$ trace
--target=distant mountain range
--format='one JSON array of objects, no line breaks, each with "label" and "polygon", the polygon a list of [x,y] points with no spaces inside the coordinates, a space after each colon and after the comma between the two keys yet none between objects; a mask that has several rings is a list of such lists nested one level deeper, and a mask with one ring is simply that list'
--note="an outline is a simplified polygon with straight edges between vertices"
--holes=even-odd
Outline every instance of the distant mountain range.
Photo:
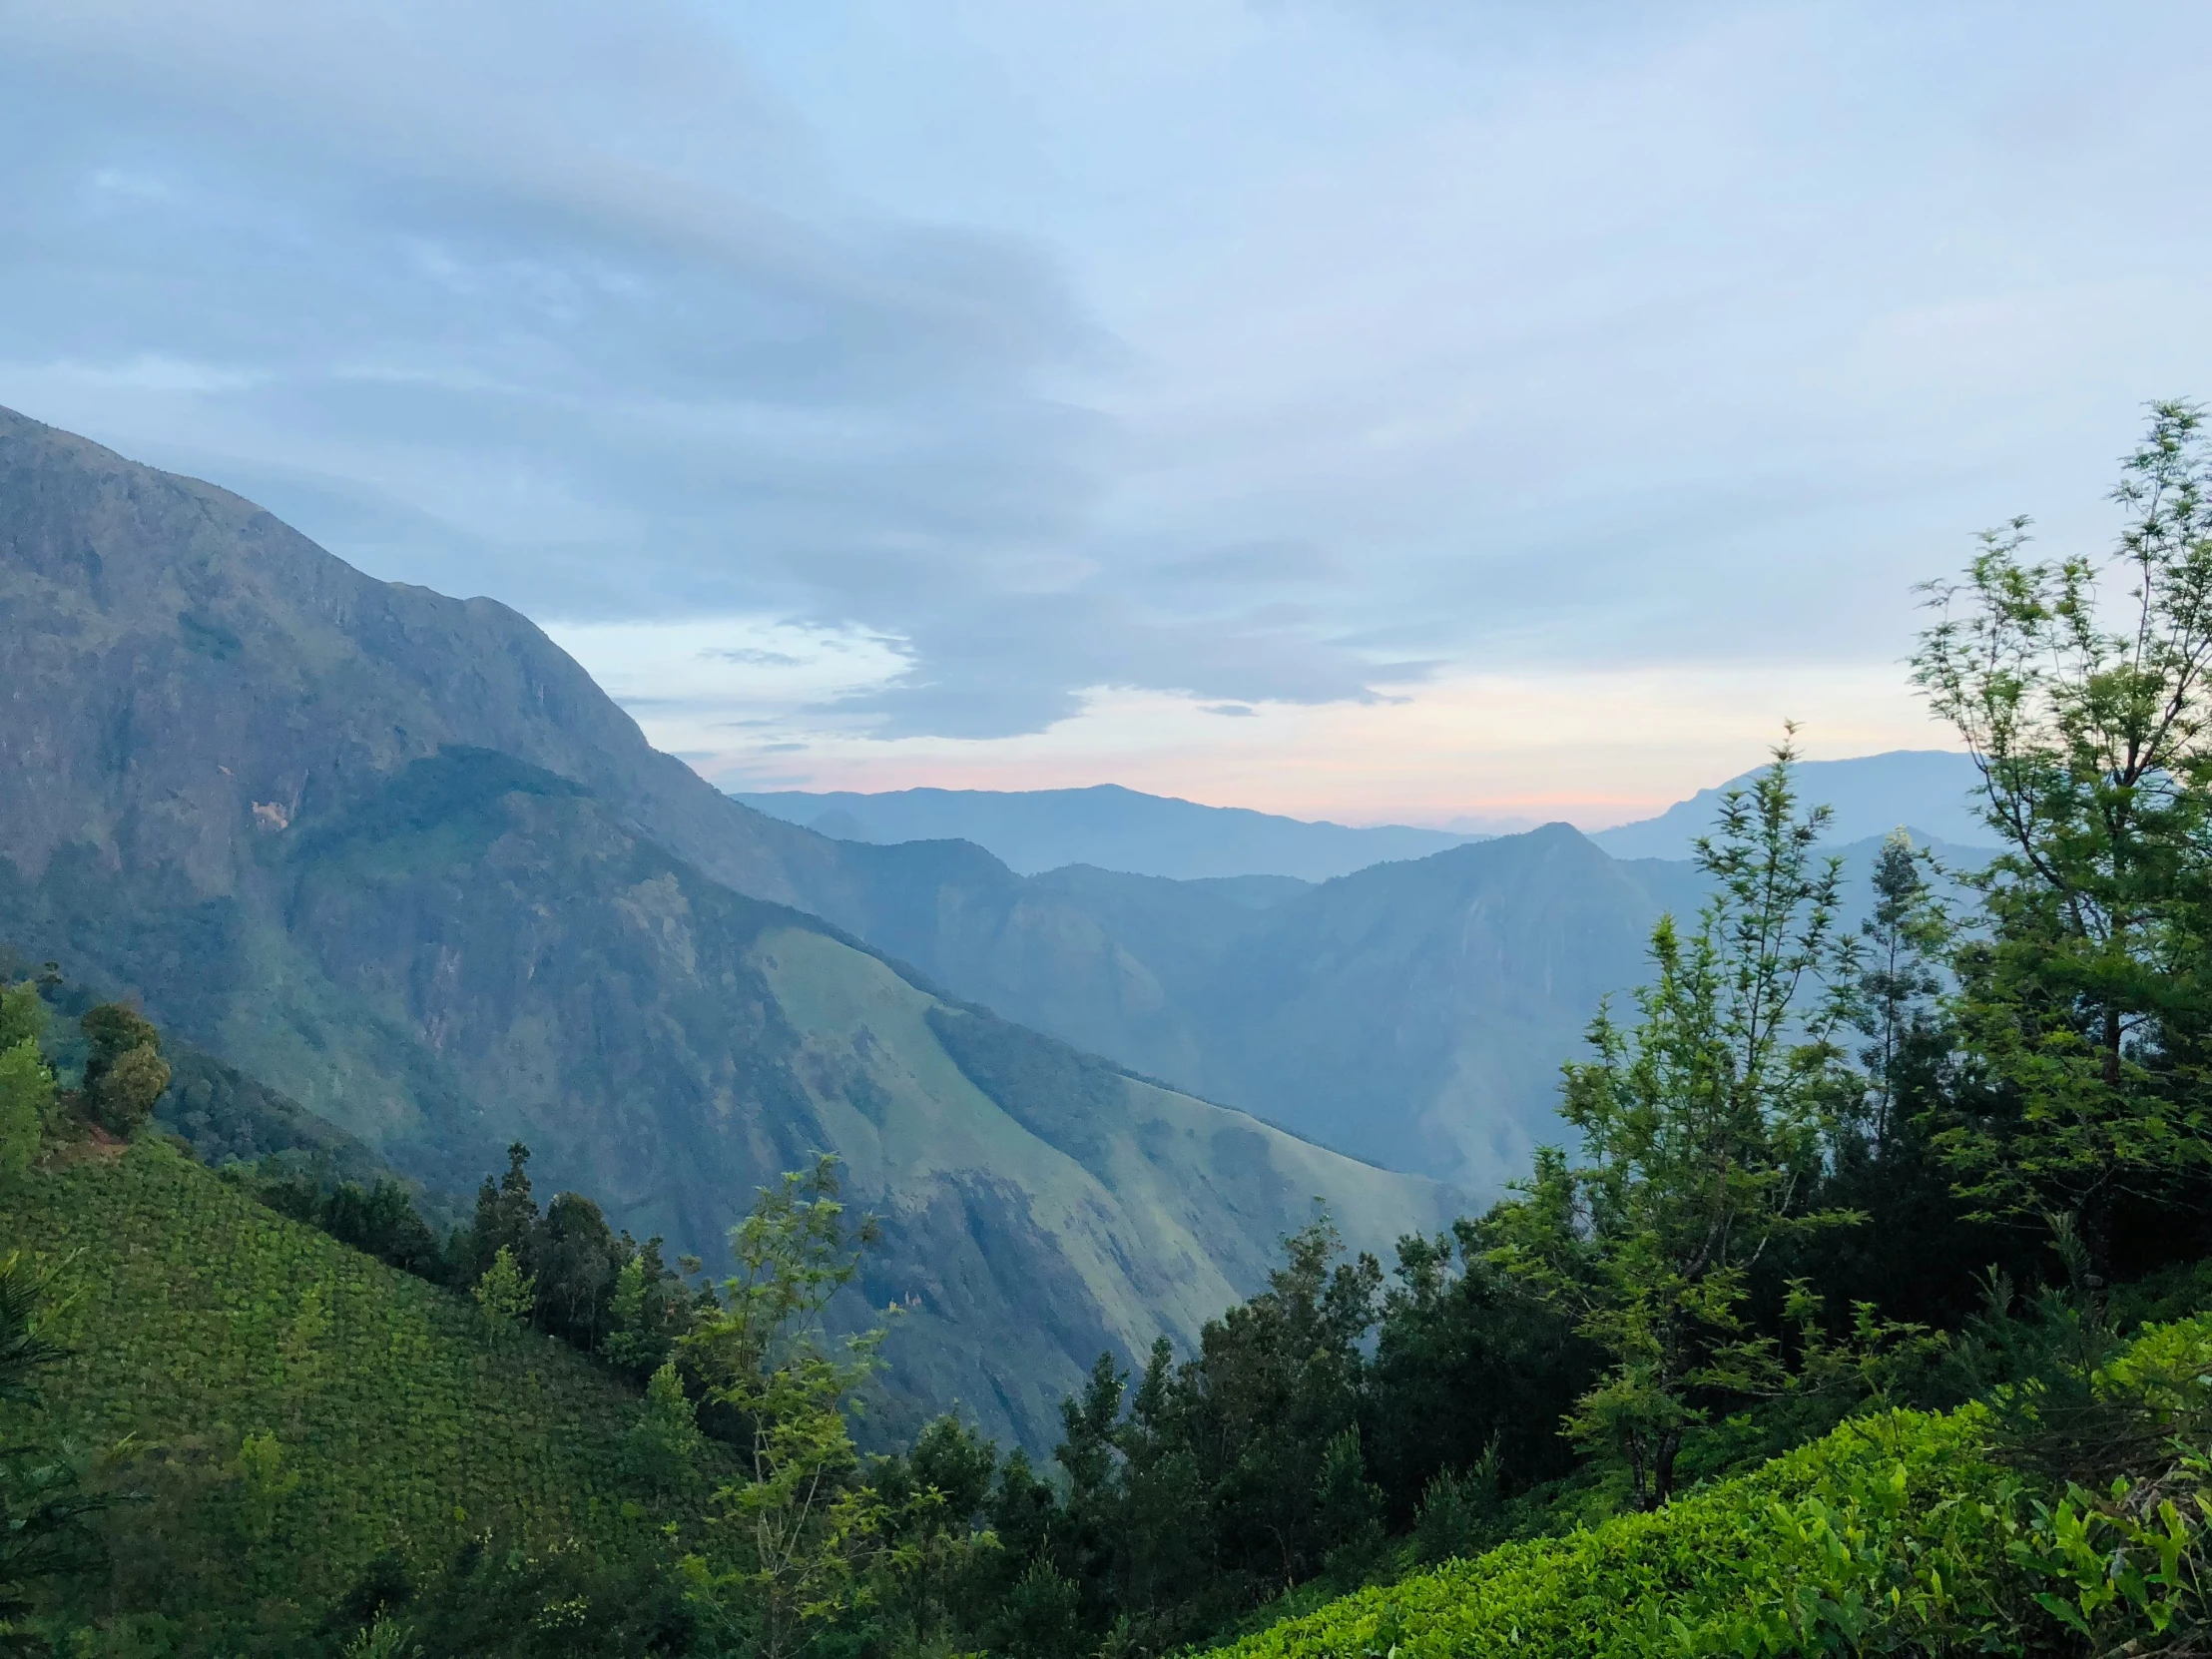
[{"label": "distant mountain range", "polygon": [[164,1027],[318,1114],[429,1184],[467,1188],[518,1138],[531,1143],[542,1184],[598,1197],[614,1224],[723,1263],[722,1237],[761,1185],[825,1148],[844,1157],[853,1201],[881,1215],[885,1237],[849,1310],[913,1303],[891,1340],[907,1411],[960,1406],[995,1434],[1048,1448],[1060,1400],[1104,1348],[1132,1356],[1163,1332],[1188,1345],[1202,1321],[1254,1290],[1318,1196],[1362,1249],[1444,1222],[1460,1200],[1441,1185],[1330,1153],[1245,1114],[1145,1081],[962,999],[833,924],[863,891],[884,914],[934,901],[930,890],[883,895],[876,859],[914,859],[910,848],[851,847],[749,811],[645,744],[634,723],[528,621],[502,606],[369,579],[242,499],[0,410],[0,943],[102,989],[135,992]]},{"label": "distant mountain range", "polygon": [[[1492,837],[1404,826],[1357,828],[1153,796],[1112,784],[1083,789],[1017,792],[918,789],[870,794],[848,792],[736,794],[749,807],[841,840],[876,843],[960,839],[982,846],[1018,874],[1035,874],[1073,864],[1181,880],[1269,874],[1320,882],[1387,861],[1413,859]],[[1909,826],[1930,838],[1973,846],[1989,838],[1968,799],[1978,780],[1968,756],[1942,751],[1900,751],[1861,758],[1803,765],[1806,797],[1834,808],[1832,841],[1847,844]],[[1695,837],[1710,830],[1721,793],[1749,782],[1748,772],[1648,820],[1592,832],[1588,838],[1618,858],[1689,858]]]},{"label": "distant mountain range", "polygon": [[[1881,836],[1898,828],[1911,828],[1926,839],[1979,847],[1994,838],[1972,804],[1980,779],[1971,759],[1961,751],[1894,751],[1867,757],[1801,764],[1797,772],[1804,800],[1832,808],[1831,842],[1848,843]],[[1694,839],[1711,831],[1720,800],[1727,791],[1747,785],[1755,774],[1747,773],[1677,804],[1656,818],[1593,832],[1589,838],[1618,858],[1686,858],[1692,855]]]},{"label": "distant mountain range", "polygon": [[962,838],[985,848],[1018,873],[1031,874],[1076,863],[1183,880],[1265,873],[1321,881],[1382,861],[1421,856],[1484,837],[1403,826],[1356,828],[1153,796],[1111,784],[1082,789],[1010,792],[915,789],[875,794],[784,792],[733,796],[750,807],[841,840],[881,842]]}]

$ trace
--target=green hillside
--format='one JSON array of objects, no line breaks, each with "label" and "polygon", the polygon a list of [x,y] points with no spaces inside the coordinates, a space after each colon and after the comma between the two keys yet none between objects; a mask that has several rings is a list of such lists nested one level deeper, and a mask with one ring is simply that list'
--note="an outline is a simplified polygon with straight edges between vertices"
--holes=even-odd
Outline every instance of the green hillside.
[{"label": "green hillside", "polygon": [[474,1536],[540,1550],[578,1543],[610,1561],[659,1547],[659,1525],[693,1518],[628,1471],[623,1444],[640,1411],[636,1394],[564,1345],[531,1333],[498,1339],[471,1302],[407,1276],[274,1213],[157,1139],[90,1150],[51,1173],[33,1175],[0,1197],[0,1235],[45,1267],[57,1311],[48,1330],[70,1353],[41,1377],[46,1425],[89,1447],[118,1447],[109,1481],[148,1500],[115,1509],[111,1599],[142,1618],[168,1616],[189,1627],[245,1610],[271,1630],[342,1593],[387,1552],[426,1571]]},{"label": "green hillside", "polygon": [[[1385,1653],[1408,1659],[1507,1651],[1533,1659],[1636,1659],[1664,1653],[1735,1652],[1738,1632],[1756,1632],[1775,1614],[1786,1627],[1793,1590],[1835,1602],[1747,1652],[1820,1651],[1845,1644],[1840,1615],[1853,1595],[1868,1604],[1933,1596],[1932,1569],[1964,1578],[1949,1593],[1988,1596],[1990,1574],[2004,1563],[1999,1473],[1984,1456],[1982,1411],[1976,1408],[1947,1416],[1907,1412],[1849,1424],[1827,1438],[1653,1513],[1626,1514],[1560,1537],[1514,1543],[1384,1587],[1365,1589],[1216,1652],[1228,1659],[1362,1659]],[[1889,1633],[1901,1647],[1924,1633],[1908,1626]],[[1962,1620],[1987,1610],[1967,1604]]]},{"label": "green hillside", "polygon": [[[2212,1318],[2148,1327],[2064,1408],[2039,1389],[1984,1401],[1945,1414],[1903,1410],[1851,1420],[1822,1439],[1651,1512],[1624,1514],[1556,1536],[1523,1541],[1345,1597],[1216,1651],[1219,1659],[1428,1659],[1508,1651],[1525,1659],[1637,1659],[1660,1654],[2186,1652],[2196,1647],[2143,1645],[2156,1632],[2202,1640],[2212,1469],[2201,1456],[2205,1374],[2212,1365]],[[2175,1460],[2164,1474],[2060,1491],[2050,1475],[2061,1440],[2088,1430],[2088,1458],[2124,1459],[2130,1441],[2174,1433]]]}]

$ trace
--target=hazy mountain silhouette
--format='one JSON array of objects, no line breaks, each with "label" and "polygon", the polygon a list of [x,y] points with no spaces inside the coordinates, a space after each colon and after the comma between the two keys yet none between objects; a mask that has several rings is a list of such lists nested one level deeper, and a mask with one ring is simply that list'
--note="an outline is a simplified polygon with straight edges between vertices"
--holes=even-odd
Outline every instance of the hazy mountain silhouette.
[{"label": "hazy mountain silhouette", "polygon": [[1380,861],[1424,855],[1483,837],[1405,826],[1356,828],[1157,797],[1110,784],[1083,789],[1009,792],[916,789],[874,794],[782,792],[733,796],[751,807],[837,838],[881,842],[963,838],[987,849],[1016,872],[1030,874],[1071,864],[1183,879],[1264,873],[1321,881]]},{"label": "hazy mountain silhouette", "polygon": [[[1835,812],[1829,839],[1842,844],[1882,835],[1897,828],[1910,828],[1926,838],[1967,846],[1985,846],[1993,837],[1972,804],[1980,780],[1970,757],[1959,751],[1893,751],[1872,756],[1835,761],[1802,763],[1798,771],[1806,798],[1828,804]],[[1695,838],[1711,830],[1721,796],[1748,783],[1753,774],[1746,774],[1680,802],[1653,819],[1592,832],[1590,839],[1619,858],[1688,858]]]}]

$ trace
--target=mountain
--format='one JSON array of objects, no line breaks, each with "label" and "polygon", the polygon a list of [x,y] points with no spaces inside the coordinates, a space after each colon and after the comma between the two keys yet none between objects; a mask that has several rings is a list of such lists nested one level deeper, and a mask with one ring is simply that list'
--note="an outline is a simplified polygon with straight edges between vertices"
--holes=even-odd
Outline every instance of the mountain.
[{"label": "mountain", "polygon": [[1382,864],[1254,906],[1212,885],[1073,866],[1026,878],[962,841],[850,847],[842,890],[815,895],[826,914],[967,998],[1194,1093],[1257,1112],[1301,1135],[1367,1158],[1485,1192],[1524,1167],[1533,1141],[1553,1135],[1556,1065],[1573,1051],[1600,997],[1638,982],[1648,928],[1662,908],[1694,908],[1699,884],[1689,865],[1614,860],[1564,824],[1408,860]]},{"label": "mountain", "polygon": [[[1969,755],[1945,751],[1895,751],[1862,758],[1800,764],[1799,775],[1804,798],[1832,806],[1831,842],[1846,843],[1880,836],[1899,827],[1910,827],[1922,837],[1968,847],[1985,847],[1993,836],[1972,806],[1980,778]],[[1680,802],[1656,818],[1593,832],[1594,843],[1620,858],[1689,858],[1695,837],[1710,832],[1722,795],[1747,785],[1755,775],[1748,773]]]},{"label": "mountain", "polygon": [[855,848],[747,810],[645,744],[633,723],[530,623],[502,606],[369,579],[228,491],[135,465],[83,440],[0,411],[0,636],[11,669],[0,729],[0,939],[89,981],[138,993],[163,1026],[303,1105],[426,1184],[466,1188],[520,1137],[543,1184],[591,1192],[614,1224],[719,1262],[721,1237],[761,1183],[824,1148],[847,1160],[852,1198],[883,1216],[885,1238],[863,1282],[867,1303],[907,1303],[891,1352],[914,1412],[959,1401],[992,1431],[1049,1444],[1058,1401],[1101,1349],[1137,1352],[1159,1331],[1180,1339],[1256,1285],[1318,1194],[1363,1249],[1443,1221],[1458,1201],[1446,1188],[1328,1153],[1249,1116],[1149,1083],[956,997],[832,923],[883,871],[850,867]]},{"label": "mountain", "polygon": [[1109,784],[1083,789],[1019,792],[918,789],[875,794],[783,792],[733,797],[760,811],[842,840],[884,842],[963,839],[984,847],[1015,871],[1030,874],[1073,864],[1180,879],[1268,874],[1319,882],[1384,860],[1417,857],[1482,837],[1401,826],[1355,828],[1152,796]]},{"label": "mountain", "polygon": [[[1072,866],[1025,878],[965,841],[847,846],[836,886],[817,888],[810,900],[825,914],[963,996],[1191,1093],[1256,1112],[1308,1139],[1486,1194],[1526,1168],[1530,1147],[1562,1133],[1555,1111],[1560,1063],[1581,1053],[1582,1036],[1602,997],[1624,994],[1645,979],[1648,932],[1662,910],[1689,917],[1703,900],[1704,879],[1688,860],[1616,859],[1567,825],[1554,825],[1248,900],[1229,887]],[[1866,876],[1882,839],[1845,844],[1847,916],[1863,912]],[[1948,861],[1970,863],[1976,850],[1933,842]]]}]

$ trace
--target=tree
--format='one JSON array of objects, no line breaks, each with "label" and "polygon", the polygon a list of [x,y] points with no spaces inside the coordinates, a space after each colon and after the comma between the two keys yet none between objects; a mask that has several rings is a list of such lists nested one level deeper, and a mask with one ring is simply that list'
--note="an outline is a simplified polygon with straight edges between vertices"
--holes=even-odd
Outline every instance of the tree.
[{"label": "tree", "polygon": [[706,1439],[696,1423],[696,1406],[687,1394],[674,1361],[663,1363],[650,1378],[638,1419],[630,1431],[630,1443],[641,1472],[663,1496],[685,1490],[696,1479],[696,1462]]},{"label": "tree", "polygon": [[480,1276],[502,1247],[508,1251],[519,1268],[534,1273],[539,1239],[540,1218],[527,1168],[532,1152],[519,1140],[508,1147],[509,1168],[496,1184],[488,1175],[479,1186],[473,1227],[452,1242],[467,1266],[459,1282],[468,1282]]},{"label": "tree", "polygon": [[1595,1059],[1566,1066],[1561,1114],[1582,1133],[1583,1164],[1556,1148],[1539,1149],[1535,1172],[1486,1218],[1491,1264],[1574,1316],[1577,1328],[1610,1362],[1603,1378],[1578,1400],[1567,1425],[1583,1444],[1609,1446],[1626,1461],[1633,1501],[1645,1509],[1667,1501],[1685,1432],[1705,1417],[1703,1398],[1773,1383],[1772,1348],[1750,1334],[1743,1313],[1748,1271],[1779,1237],[1851,1219],[1846,1212],[1808,1212],[1801,1200],[1821,1171],[1826,1135],[1854,1091],[1836,1039],[1857,957],[1835,925],[1840,865],[1813,852],[1829,816],[1825,808],[1798,816],[1790,739],[1751,786],[1723,797],[1717,833],[1697,842],[1697,862],[1713,881],[1712,895],[1687,939],[1663,916],[1651,937],[1655,979],[1637,993],[1639,1024],[1624,1031],[1602,1007],[1589,1032]]},{"label": "tree", "polygon": [[44,1058],[40,1043],[49,1017],[37,985],[28,981],[11,986],[0,981],[0,1181],[25,1174],[35,1157],[55,1103],[54,1076]]},{"label": "tree", "polygon": [[535,1232],[533,1260],[539,1291],[539,1318],[548,1330],[588,1353],[610,1329],[612,1297],[626,1253],[596,1204],[579,1194],[564,1191],[553,1198]]},{"label": "tree", "polygon": [[1850,1125],[1877,1151],[1891,1141],[1902,1109],[1908,1110],[1912,1084],[1931,1053],[1948,1050],[1950,1034],[1940,1000],[1946,988],[1940,966],[1951,939],[1950,920],[1929,877],[1931,858],[1900,829],[1886,837],[1871,877],[1875,903],[1861,927],[1863,969],[1859,982],[1853,1021],[1868,1040],[1859,1055],[1869,1087]]},{"label": "tree", "polygon": [[1488,1486],[1517,1489],[1567,1474],[1574,1452],[1559,1426],[1599,1370],[1597,1356],[1561,1309],[1537,1297],[1486,1259],[1490,1243],[1478,1221],[1461,1218],[1447,1236],[1401,1238],[1366,1378],[1364,1431],[1372,1465],[1400,1523],[1410,1520],[1437,1478],[1483,1468]]},{"label": "tree", "polygon": [[1932,1144],[1943,1122],[1983,1092],[1985,1084],[1961,1059],[1946,965],[1957,936],[1934,858],[1900,830],[1886,838],[1871,875],[1873,905],[1860,930],[1862,971],[1851,999],[1866,1090],[1846,1106],[1816,1206],[1860,1212],[1867,1225],[1825,1231],[1796,1243],[1785,1271],[1767,1273],[1770,1304],[1774,1278],[1800,1276],[1818,1285],[1840,1311],[1869,1302],[1887,1315],[1949,1327],[1979,1304],[1978,1272],[2018,1254],[2017,1241],[1993,1234],[1952,1191],[1952,1172]]},{"label": "tree", "polygon": [[488,1335],[494,1343],[511,1339],[527,1320],[535,1304],[535,1278],[522,1273],[511,1248],[501,1244],[489,1266],[473,1288],[472,1295],[487,1321]]},{"label": "tree", "polygon": [[27,1037],[0,1049],[0,1180],[14,1179],[27,1172],[37,1152],[55,1100],[53,1073],[44,1060],[36,1037]]},{"label": "tree", "polygon": [[116,1137],[129,1137],[148,1121],[170,1078],[170,1067],[160,1056],[161,1035],[155,1026],[128,1004],[110,1002],[96,1006],[81,1016],[80,1026],[88,1046],[81,1091],[87,1114],[94,1123]]},{"label": "tree", "polygon": [[916,1656],[943,1651],[935,1644],[963,1608],[978,1564],[995,1558],[1000,1544],[996,1534],[977,1528],[976,1521],[990,1495],[997,1459],[995,1445],[948,1414],[929,1421],[904,1455],[873,1458],[868,1479],[882,1503],[882,1549],[877,1566],[887,1585],[886,1605],[901,1651]]},{"label": "tree", "polygon": [[788,1173],[778,1186],[762,1190],[751,1213],[730,1235],[739,1271],[723,1282],[721,1300],[678,1345],[681,1358],[737,1422],[747,1478],[720,1488],[712,1498],[722,1560],[693,1556],[686,1564],[701,1600],[738,1618],[765,1659],[783,1659],[804,1644],[811,1628],[836,1615],[854,1597],[859,1566],[876,1545],[882,1522],[880,1498],[863,1482],[843,1409],[852,1392],[874,1370],[881,1329],[833,1342],[824,1324],[829,1305],[857,1276],[862,1250],[878,1236],[872,1217],[849,1220],[840,1199],[835,1157],[824,1154],[809,1171]]},{"label": "tree", "polygon": [[1336,1444],[1359,1420],[1365,1338],[1374,1325],[1382,1272],[1373,1256],[1344,1261],[1342,1239],[1326,1214],[1283,1241],[1288,1260],[1271,1274],[1268,1289],[1203,1327],[1199,1354],[1180,1379],[1173,1415],[1193,1455],[1213,1514],[1217,1560],[1230,1571],[1245,1573],[1264,1594],[1286,1590],[1320,1570],[1329,1555],[1344,1543],[1315,1501]]},{"label": "tree", "polygon": [[[2161,402],[2114,495],[2128,515],[2114,556],[2031,562],[2025,517],[1986,534],[1963,580],[1929,585],[1936,621],[1921,635],[1914,676],[1936,713],[1953,725],[1980,769],[1984,817],[2005,851],[1981,876],[1986,931],[1957,954],[1963,1039],[2006,1094],[1998,1110],[1957,1120],[1940,1140],[1964,1194],[1992,1217],[2072,1213],[2101,1276],[2116,1203],[2127,1197],[2155,1197],[2206,1158],[2208,1125],[2202,1102],[2212,1015],[2208,880],[2212,880],[2212,753],[2207,750],[2206,672],[2212,671],[2212,451],[2197,407]],[[2128,583],[2120,616],[2105,621],[2112,577]]]}]

